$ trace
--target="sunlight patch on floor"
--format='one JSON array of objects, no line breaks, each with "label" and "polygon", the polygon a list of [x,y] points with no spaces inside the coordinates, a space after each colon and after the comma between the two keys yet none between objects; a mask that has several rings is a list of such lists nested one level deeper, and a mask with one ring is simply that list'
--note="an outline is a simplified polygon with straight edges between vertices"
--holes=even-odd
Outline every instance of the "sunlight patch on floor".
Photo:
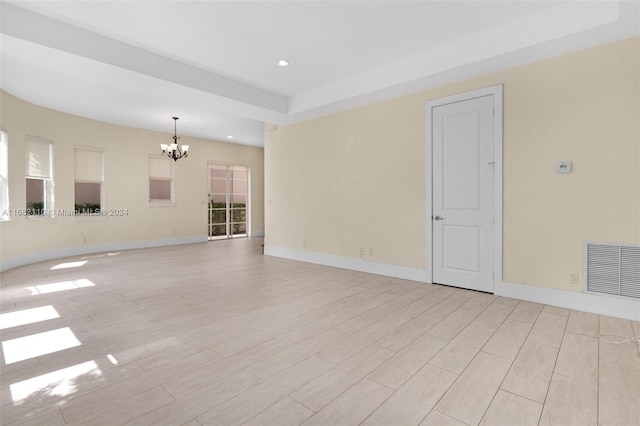
[{"label": "sunlight patch on floor", "polygon": [[69,327],[58,329],[14,339],[1,342],[5,360],[7,365],[13,363],[43,355],[82,345],[81,344]]},{"label": "sunlight patch on floor", "polygon": [[11,397],[14,403],[22,401],[35,394],[42,394],[48,396],[66,396],[75,392],[78,386],[79,380],[85,376],[92,381],[102,376],[102,372],[98,367],[95,361],[89,361],[84,363],[48,373],[26,380],[12,384],[10,386]]},{"label": "sunlight patch on floor", "polygon": [[25,287],[25,289],[31,291],[32,295],[43,294],[51,293],[56,292],[68,290],[73,290],[78,288],[91,287],[96,285],[90,279],[80,279],[78,280],[70,281],[66,281],[55,283],[32,286]]},{"label": "sunlight patch on floor", "polygon": [[119,252],[110,252],[108,253],[103,253],[99,254],[87,255],[80,257],[83,259],[97,258],[101,258],[107,256],[109,257],[118,255],[121,253]]},{"label": "sunlight patch on floor", "polygon": [[50,270],[64,269],[71,268],[80,267],[87,263],[89,261],[78,261],[74,262],[71,262],[61,263],[50,268]]},{"label": "sunlight patch on floor", "polygon": [[1,314],[0,315],[0,330],[23,325],[30,324],[51,319],[59,318],[60,316],[52,305],[45,306]]}]

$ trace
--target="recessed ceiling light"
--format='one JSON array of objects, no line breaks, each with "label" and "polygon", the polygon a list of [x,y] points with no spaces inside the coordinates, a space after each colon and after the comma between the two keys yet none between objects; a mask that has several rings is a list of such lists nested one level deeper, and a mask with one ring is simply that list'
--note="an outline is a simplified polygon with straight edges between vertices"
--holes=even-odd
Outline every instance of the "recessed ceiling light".
[{"label": "recessed ceiling light", "polygon": [[288,66],[289,62],[288,61],[284,59],[281,59],[277,61],[278,66],[284,67]]},{"label": "recessed ceiling light", "polygon": [[227,135],[227,138],[231,139],[234,137],[231,135]]}]

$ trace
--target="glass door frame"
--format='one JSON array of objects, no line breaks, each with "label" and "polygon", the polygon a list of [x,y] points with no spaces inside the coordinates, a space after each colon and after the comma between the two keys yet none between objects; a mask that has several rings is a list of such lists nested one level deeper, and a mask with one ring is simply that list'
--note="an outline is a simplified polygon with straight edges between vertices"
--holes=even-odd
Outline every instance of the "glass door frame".
[{"label": "glass door frame", "polygon": [[[220,163],[209,161],[207,165],[208,193],[207,210],[208,214],[207,219],[207,232],[209,241],[214,240],[236,238],[247,238],[250,234],[250,170],[249,166]],[[222,203],[222,200],[215,200],[221,198],[222,192],[213,192],[212,181],[225,179],[224,207],[212,207],[216,204]],[[234,192],[234,181],[242,181],[245,181],[244,188],[244,192]],[[224,177],[212,177],[211,170],[215,170],[224,171]],[[245,173],[245,179],[234,179],[234,172]],[[244,203],[234,203],[234,194],[238,194],[240,199],[244,198]],[[237,222],[233,220],[237,218],[237,211],[245,211],[239,215],[245,220]],[[244,225],[244,229],[240,229],[241,232],[235,233],[235,227]],[[224,224],[221,221],[213,222],[215,216],[221,219],[224,218]],[[235,204],[243,204],[243,207],[236,207]],[[217,213],[224,211],[224,215]],[[224,234],[221,232],[224,225]]]}]

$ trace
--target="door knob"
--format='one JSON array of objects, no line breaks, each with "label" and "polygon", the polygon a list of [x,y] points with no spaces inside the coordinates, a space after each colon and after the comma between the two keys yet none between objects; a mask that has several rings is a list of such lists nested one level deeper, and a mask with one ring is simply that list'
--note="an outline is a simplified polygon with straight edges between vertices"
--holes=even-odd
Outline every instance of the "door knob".
[{"label": "door knob", "polygon": [[434,217],[434,220],[438,221],[443,220],[444,220],[444,218],[437,215]]}]

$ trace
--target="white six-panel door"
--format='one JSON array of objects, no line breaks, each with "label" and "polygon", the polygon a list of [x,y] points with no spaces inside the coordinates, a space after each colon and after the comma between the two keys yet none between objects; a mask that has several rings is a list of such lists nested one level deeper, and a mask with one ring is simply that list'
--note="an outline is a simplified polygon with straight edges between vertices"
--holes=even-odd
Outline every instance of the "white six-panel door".
[{"label": "white six-panel door", "polygon": [[494,260],[493,256],[494,194],[494,95],[489,95],[433,107],[431,111],[432,116],[432,236],[433,282],[489,292],[493,292]]}]

